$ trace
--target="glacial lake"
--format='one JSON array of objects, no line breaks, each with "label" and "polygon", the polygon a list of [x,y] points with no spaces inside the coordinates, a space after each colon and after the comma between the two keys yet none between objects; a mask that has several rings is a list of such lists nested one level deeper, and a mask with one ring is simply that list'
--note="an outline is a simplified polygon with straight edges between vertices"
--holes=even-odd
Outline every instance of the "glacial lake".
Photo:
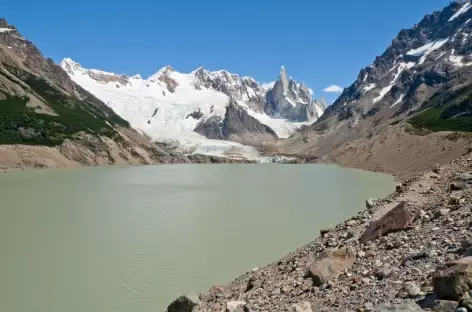
[{"label": "glacial lake", "polygon": [[27,171],[0,174],[0,312],[81,312],[88,311],[113,312],[120,311],[143,312],[165,311],[168,304],[180,295],[189,291],[204,292],[214,285],[224,284],[254,268],[268,264],[293,251],[317,237],[321,228],[331,226],[363,210],[366,198],[386,196],[394,190],[395,182],[392,176],[326,165],[174,165]]}]

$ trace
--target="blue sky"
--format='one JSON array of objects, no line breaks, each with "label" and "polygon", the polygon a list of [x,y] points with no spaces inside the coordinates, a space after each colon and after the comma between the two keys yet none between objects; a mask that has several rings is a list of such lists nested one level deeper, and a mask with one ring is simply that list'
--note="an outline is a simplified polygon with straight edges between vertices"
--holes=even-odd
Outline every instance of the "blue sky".
[{"label": "blue sky", "polygon": [[18,27],[21,33],[36,44],[44,54],[58,62],[65,57],[70,57],[88,68],[97,68],[118,73],[131,74],[139,73],[145,78],[169,63],[178,71],[189,72],[201,65],[211,70],[224,69],[245,76],[251,76],[262,82],[276,80],[281,65],[285,66],[289,75],[305,83],[315,91],[315,96],[326,96],[330,104],[338,94],[322,92],[325,87],[334,84],[344,87],[349,86],[357,76],[360,69],[372,63],[376,56],[382,54],[391,41],[402,28],[410,28],[424,16],[449,4],[451,0],[356,0],[323,1],[315,0],[285,1],[273,0],[239,0],[235,1],[213,0],[174,0],[170,1],[130,0],[101,1],[97,0],[66,1],[52,0],[6,0],[2,5],[1,15]]}]

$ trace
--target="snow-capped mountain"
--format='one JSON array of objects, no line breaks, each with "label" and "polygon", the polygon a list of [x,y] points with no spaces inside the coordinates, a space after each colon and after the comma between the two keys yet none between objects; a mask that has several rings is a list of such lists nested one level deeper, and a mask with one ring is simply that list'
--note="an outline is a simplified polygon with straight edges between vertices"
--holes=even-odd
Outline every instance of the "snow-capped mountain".
[{"label": "snow-capped mountain", "polygon": [[380,112],[384,120],[415,112],[436,92],[441,92],[453,86],[458,86],[470,81],[470,77],[472,62],[472,6],[470,1],[455,1],[444,9],[425,16],[423,20],[410,29],[402,30],[383,54],[377,57],[373,64],[361,70],[357,79],[350,87],[346,88],[340,97],[328,108],[323,116],[318,122],[326,120],[335,115],[339,115],[340,120],[351,119],[352,125],[356,125],[360,120],[375,115]]},{"label": "snow-capped mountain", "polygon": [[383,54],[377,57],[372,64],[360,70],[358,77],[323,114],[313,125],[304,128],[284,143],[287,150],[323,157],[333,152],[339,156],[352,147],[360,146],[367,141],[373,140],[385,134],[379,142],[383,141],[392,131],[397,135],[408,133],[409,126],[424,128],[430,131],[471,131],[472,100],[472,4],[468,1],[453,1],[442,10],[426,15],[420,22],[409,29],[402,29]]},{"label": "snow-capped mountain", "polygon": [[147,79],[137,75],[131,77],[94,69],[85,69],[71,59],[64,59],[60,66],[68,73],[72,80],[106,103],[118,114],[130,122],[133,127],[142,131],[157,141],[174,139],[180,143],[184,140],[195,140],[201,142],[203,138],[235,141],[245,143],[254,143],[287,137],[300,126],[313,123],[321,115],[325,108],[324,102],[314,100],[312,92],[303,84],[299,84],[287,76],[283,67],[280,76],[272,86],[262,85],[250,77],[240,77],[224,70],[212,71],[200,68],[188,74],[179,73],[170,66],[166,66]]}]

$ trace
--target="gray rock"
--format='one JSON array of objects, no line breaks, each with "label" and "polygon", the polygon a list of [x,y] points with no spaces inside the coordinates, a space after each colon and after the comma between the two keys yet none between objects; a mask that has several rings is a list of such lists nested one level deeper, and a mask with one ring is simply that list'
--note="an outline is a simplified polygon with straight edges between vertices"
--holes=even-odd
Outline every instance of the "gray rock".
[{"label": "gray rock", "polygon": [[456,301],[437,300],[433,303],[432,310],[432,311],[439,312],[453,312],[457,310],[458,304]]},{"label": "gray rock", "polygon": [[298,303],[291,306],[290,311],[291,312],[312,312],[312,308],[310,303],[306,301],[303,302],[299,303]]},{"label": "gray rock", "polygon": [[342,248],[337,250],[324,252],[318,259],[313,262],[309,269],[309,273],[312,279],[315,286],[320,286],[326,283],[334,278],[342,272],[348,268],[353,265],[356,260],[355,252],[349,248]]},{"label": "gray rock", "polygon": [[443,267],[437,271],[433,278],[433,284],[435,292],[437,293],[440,299],[455,300],[459,300],[461,296],[472,288],[472,257],[466,257],[448,263]]},{"label": "gray rock", "polygon": [[458,308],[454,311],[459,312],[468,312],[466,308],[462,307]]},{"label": "gray rock", "polygon": [[366,208],[368,209],[372,209],[376,204],[378,200],[377,198],[370,198],[366,200]]},{"label": "gray rock", "polygon": [[403,302],[405,303],[397,304],[390,304],[390,303],[379,306],[373,309],[372,312],[391,312],[395,311],[400,312],[419,312],[423,311],[416,303],[412,302]]},{"label": "gray rock", "polygon": [[437,218],[439,218],[446,215],[450,212],[450,209],[443,208],[436,211],[435,216]]},{"label": "gray rock", "polygon": [[467,298],[462,301],[461,306],[465,308],[469,311],[472,311],[472,300],[471,298]]},{"label": "gray rock", "polygon": [[225,312],[235,312],[239,307],[243,308],[245,304],[246,306],[246,302],[242,301],[230,301],[226,303],[226,307]]},{"label": "gray rock", "polygon": [[401,291],[399,292],[398,296],[402,298],[415,298],[420,296],[424,294],[421,290],[421,288],[417,286],[414,282],[407,282],[403,287]]},{"label": "gray rock", "polygon": [[170,304],[167,309],[167,312],[191,312],[198,311],[201,304],[201,303],[197,294],[193,293],[188,293],[184,295],[183,295]]}]

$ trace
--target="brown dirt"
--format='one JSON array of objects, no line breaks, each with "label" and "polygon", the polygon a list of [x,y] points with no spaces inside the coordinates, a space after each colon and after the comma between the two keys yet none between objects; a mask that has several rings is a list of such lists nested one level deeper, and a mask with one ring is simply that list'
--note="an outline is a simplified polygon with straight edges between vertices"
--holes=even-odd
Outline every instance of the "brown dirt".
[{"label": "brown dirt", "polygon": [[303,158],[325,163],[335,163],[339,165],[395,175],[400,180],[409,179],[431,168],[436,164],[443,165],[469,152],[472,147],[472,134],[448,132],[423,133],[415,131],[407,124],[384,127],[373,135],[357,133],[358,138],[338,144],[334,143],[329,144],[328,140],[332,140],[334,135],[341,136],[340,131],[325,133],[314,131],[298,134],[272,147],[265,147],[265,151],[269,154],[277,153],[296,156]]}]

